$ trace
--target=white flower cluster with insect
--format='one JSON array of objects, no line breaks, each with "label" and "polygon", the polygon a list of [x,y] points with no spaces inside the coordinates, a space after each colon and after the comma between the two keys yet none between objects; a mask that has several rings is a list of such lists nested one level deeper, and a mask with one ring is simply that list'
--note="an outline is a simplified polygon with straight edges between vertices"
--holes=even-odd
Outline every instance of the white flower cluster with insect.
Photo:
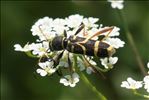
[{"label": "white flower cluster with insect", "polygon": [[123,9],[124,5],[123,4],[124,0],[106,0],[111,3],[111,7],[115,9],[117,8],[118,9]]},{"label": "white flower cluster with insect", "polygon": [[[145,88],[143,89],[147,89],[146,90],[149,94],[149,72],[148,70],[148,75],[145,76],[142,81],[137,81],[133,79],[130,77],[127,78],[127,81],[123,81],[121,85],[121,87],[123,87],[127,89],[131,89],[134,90],[139,89],[143,87]],[[149,63],[148,61],[147,67],[149,68]],[[149,95],[148,96],[149,98]]]},{"label": "white flower cluster with insect", "polygon": [[[77,14],[73,15],[71,15],[65,18],[60,18],[52,19],[54,18],[45,17],[40,19],[33,25],[31,29],[32,35],[38,37],[34,43],[28,43],[23,47],[21,47],[19,43],[14,45],[15,49],[15,51],[18,51],[25,52],[27,55],[39,58],[39,60],[38,64],[40,68],[37,68],[37,73],[38,73],[42,76],[50,75],[57,72],[62,78],[60,79],[60,83],[64,84],[66,86],[74,87],[79,81],[79,76],[77,73],[78,69],[79,71],[83,71],[85,70],[89,75],[93,72],[98,72],[97,69],[98,66],[93,56],[82,55],[76,54],[69,52],[66,50],[52,51],[50,48],[49,44],[50,40],[51,40],[58,36],[65,36],[65,34],[67,34],[66,38],[68,39],[69,37],[74,35],[82,23],[83,23],[84,27],[77,35],[79,37],[87,38],[98,32],[110,27],[106,26],[104,28],[102,24],[97,24],[98,18],[89,17],[87,18],[81,15]],[[125,42],[119,39],[118,36],[120,35],[119,30],[120,32],[120,28],[113,26],[112,25],[113,29],[110,33],[106,31],[99,35],[99,36],[95,36],[91,39],[96,41],[100,41],[99,37],[104,36],[105,37],[101,40],[104,42],[112,46],[113,48],[118,49],[124,46]],[[114,64],[118,61],[118,57],[104,57],[106,58],[101,58],[95,59],[101,61],[101,65],[103,65],[105,70],[110,69],[112,69]],[[63,73],[63,70],[67,70],[65,71]],[[69,73],[70,75],[67,74]]]}]

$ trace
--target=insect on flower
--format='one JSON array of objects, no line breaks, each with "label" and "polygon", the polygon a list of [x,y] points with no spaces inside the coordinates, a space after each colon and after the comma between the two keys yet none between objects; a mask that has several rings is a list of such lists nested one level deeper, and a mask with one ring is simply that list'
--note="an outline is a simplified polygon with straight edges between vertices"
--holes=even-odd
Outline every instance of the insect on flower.
[{"label": "insect on flower", "polygon": [[[68,66],[71,66],[71,62],[69,56],[69,52],[77,54],[82,54],[84,58],[85,55],[90,56],[94,56],[102,58],[109,57],[111,57],[116,51],[113,46],[112,46],[107,43],[102,41],[103,40],[109,35],[114,28],[115,27],[109,27],[99,31],[95,33],[90,36],[86,37],[87,38],[77,36],[77,34],[79,34],[83,29],[83,33],[84,37],[87,33],[85,33],[85,25],[82,23],[81,23],[78,29],[75,33],[74,35],[70,35],[68,38],[67,35],[66,31],[64,31],[63,36],[56,36],[50,40],[49,40],[45,37],[49,43],[49,48],[52,52],[57,51],[61,51],[62,49],[62,52],[56,56],[53,60],[54,61],[54,65],[55,67],[59,64],[60,60],[62,57],[65,50],[69,51],[68,52]],[[108,34],[103,36],[101,40],[94,40],[91,38],[95,38],[93,37],[98,36],[106,32],[108,32]],[[43,35],[44,37],[44,34],[39,25],[39,28],[41,32]],[[60,70],[57,70],[57,72],[60,76],[62,74],[58,72]],[[95,68],[93,68],[95,72],[99,73],[98,72]],[[86,60],[88,59],[83,59]],[[92,66],[91,63],[90,65]],[[43,57],[45,57],[44,55]]]},{"label": "insect on flower", "polygon": [[[116,51],[119,47],[123,47],[124,46],[124,42],[119,39],[114,37],[119,35],[119,28],[113,26],[111,27],[106,27],[102,28],[102,25],[95,24],[98,20],[98,18],[88,17],[90,18],[83,18],[83,16],[76,14],[77,15],[72,15],[64,19],[58,18],[55,19],[47,17],[40,19],[33,25],[31,30],[33,36],[39,36],[39,40],[38,38],[35,43],[30,43],[32,44],[27,43],[24,47],[22,47],[18,44],[14,45],[16,51],[27,52],[25,53],[31,57],[35,57],[40,59],[39,60],[38,64],[41,68],[37,69],[37,73],[38,73],[42,76],[50,75],[56,72],[57,72],[59,76],[61,76],[67,80],[67,83],[71,82],[71,84],[73,84],[79,81],[72,81],[70,80],[74,80],[73,75],[77,71],[77,67],[79,67],[80,71],[86,70],[89,73],[95,72],[100,73],[101,70],[99,68],[94,60],[94,56],[95,57],[99,59],[104,58],[102,59],[107,58],[107,64],[106,64],[108,68],[106,70],[110,67],[107,65],[111,66],[117,62],[112,56]],[[64,77],[65,71],[63,72],[67,68],[71,76],[71,78]],[[110,59],[111,56],[111,60],[111,61],[116,62],[111,64],[109,57]],[[79,79],[79,77],[76,78]]]},{"label": "insect on flower", "polygon": [[[100,31],[94,34],[93,35],[86,38],[80,37],[76,35],[84,28],[84,24],[83,23],[79,26],[81,27],[76,31],[75,35],[72,35],[67,38],[67,34],[68,33],[64,32],[64,36],[57,36],[53,38],[53,39],[49,41],[49,47],[51,51],[55,51],[66,50],[72,53],[81,54],[89,56],[96,56],[101,58],[108,57],[112,56],[115,52],[115,51],[114,47],[104,42],[102,42],[103,39],[107,37],[113,29],[115,27],[110,27]],[[103,33],[109,31],[109,34],[108,34],[100,41],[101,40],[92,40],[93,37],[98,36]]]}]

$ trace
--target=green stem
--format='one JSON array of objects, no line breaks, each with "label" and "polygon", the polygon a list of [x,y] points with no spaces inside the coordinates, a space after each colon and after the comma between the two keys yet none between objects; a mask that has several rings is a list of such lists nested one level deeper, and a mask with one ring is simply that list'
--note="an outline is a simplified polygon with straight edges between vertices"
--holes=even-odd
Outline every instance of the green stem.
[{"label": "green stem", "polygon": [[85,83],[86,83],[89,88],[94,92],[95,92],[97,96],[98,96],[100,100],[107,100],[107,98],[101,93],[97,90],[95,86],[92,85],[92,84],[82,72],[80,74],[81,78],[84,82]]},{"label": "green stem", "polygon": [[133,93],[138,96],[145,98],[148,98],[149,100],[149,95],[146,95],[138,93],[136,90],[133,90]]},{"label": "green stem", "polygon": [[130,43],[130,47],[131,46],[134,53],[136,57],[137,62],[141,71],[144,76],[147,74],[146,72],[142,61],[140,55],[136,46],[133,38],[131,33],[130,32],[128,28],[127,22],[124,15],[125,15],[123,11],[124,10],[120,10],[120,15],[123,25],[126,35],[127,38],[129,43]]},{"label": "green stem", "polygon": [[97,90],[95,86],[92,85],[92,84],[88,79],[83,73],[84,72],[80,72],[77,66],[77,55],[74,55],[74,60],[73,67],[74,65],[77,69],[81,78],[84,82],[84,84],[85,82],[87,86],[95,93],[96,93],[96,94],[99,98],[101,100],[107,100],[105,96]]},{"label": "green stem", "polygon": [[144,66],[139,53],[137,49],[131,34],[132,33],[128,32],[126,34],[132,48],[135,54],[137,62],[138,62],[139,67],[141,71],[144,76],[147,74],[145,70]]}]

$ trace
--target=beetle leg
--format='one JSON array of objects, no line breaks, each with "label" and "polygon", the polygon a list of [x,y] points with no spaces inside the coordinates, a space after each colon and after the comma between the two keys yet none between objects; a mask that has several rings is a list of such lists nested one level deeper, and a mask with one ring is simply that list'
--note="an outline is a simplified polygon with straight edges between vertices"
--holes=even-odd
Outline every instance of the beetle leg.
[{"label": "beetle leg", "polygon": [[113,26],[108,28],[107,28],[103,30],[99,31],[92,35],[88,37],[84,40],[80,42],[77,43],[85,43],[90,39],[91,39],[96,36],[99,36],[101,34],[109,31],[109,33],[104,37],[107,37],[111,32],[114,28]]},{"label": "beetle leg", "polygon": [[[74,35],[77,35],[80,31],[81,33],[81,31],[83,28],[85,32],[84,26],[85,27],[84,23],[81,23],[79,28]],[[83,31],[83,33],[84,33],[84,32]]]}]

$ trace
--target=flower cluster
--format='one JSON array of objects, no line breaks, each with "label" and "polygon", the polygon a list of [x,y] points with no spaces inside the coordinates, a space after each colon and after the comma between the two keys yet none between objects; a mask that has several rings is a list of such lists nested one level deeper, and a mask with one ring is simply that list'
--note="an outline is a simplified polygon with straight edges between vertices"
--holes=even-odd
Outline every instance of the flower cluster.
[{"label": "flower cluster", "polygon": [[115,9],[115,8],[119,9],[123,9],[124,5],[123,4],[124,0],[108,0],[106,1],[111,2],[111,7]]},{"label": "flower cluster", "polygon": [[[131,78],[132,77],[127,78],[127,81],[123,81],[121,85],[121,87],[123,87],[127,89],[131,89],[135,90],[143,87],[143,85],[145,90],[146,88],[146,90],[149,94],[149,72],[148,70],[148,75],[145,76],[142,81],[137,81]],[[149,67],[149,62],[147,65],[148,69]]]},{"label": "flower cluster", "polygon": [[[82,30],[81,29],[77,35],[79,37],[81,37],[86,38],[91,37],[96,33],[100,31],[104,30],[111,27],[103,27],[103,25],[102,24],[98,25],[97,22],[100,19],[91,17],[85,18],[84,16],[78,14],[72,15],[71,15],[65,18],[60,18],[52,19],[54,18],[45,17],[40,19],[32,26],[31,31],[33,36],[37,36],[38,37],[35,43],[28,43],[23,47],[22,47],[18,44],[13,45],[15,46],[15,51],[18,51],[25,52],[27,55],[39,58],[39,60],[38,64],[40,68],[37,68],[37,73],[38,73],[42,76],[50,75],[56,72],[60,75],[61,75],[60,83],[64,84],[66,86],[74,87],[79,81],[79,76],[76,71],[82,71],[86,70],[87,73],[90,74],[93,72],[96,72],[97,64],[94,60],[94,56],[81,55],[69,52],[65,49],[57,51],[51,50],[50,46],[50,41],[54,39],[54,38],[58,36],[62,36],[68,39],[69,39],[70,36],[73,36],[82,24],[83,22],[84,27]],[[104,42],[116,49],[118,49],[124,46],[125,42],[119,39],[118,36],[120,35],[119,31],[121,29],[115,26],[112,26],[113,28],[109,34],[109,31],[106,31],[99,35],[95,36],[91,39],[96,41],[100,41],[99,37],[104,35],[104,37],[101,42]],[[118,61],[118,57],[106,57],[104,58],[99,58],[99,60],[104,67],[104,69],[112,69],[114,64]],[[63,70],[67,70],[65,71],[63,73]],[[67,34],[67,36],[64,35]]]}]

